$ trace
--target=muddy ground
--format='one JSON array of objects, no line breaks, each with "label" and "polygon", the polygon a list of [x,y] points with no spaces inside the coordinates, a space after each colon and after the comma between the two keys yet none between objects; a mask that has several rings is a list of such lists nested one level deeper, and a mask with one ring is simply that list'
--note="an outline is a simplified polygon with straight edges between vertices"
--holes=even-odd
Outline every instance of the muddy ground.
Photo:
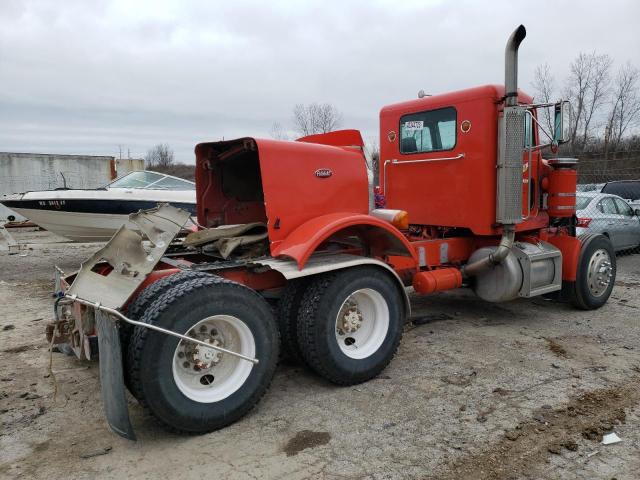
[{"label": "muddy ground", "polygon": [[[636,479],[640,477],[640,255],[618,256],[618,277],[610,302],[600,310],[585,313],[545,299],[515,301],[498,305],[485,303],[462,291],[413,299],[413,313],[397,356],[380,377],[362,385],[344,388],[333,386],[297,365],[280,365],[269,393],[249,416],[221,431],[202,436],[181,436],[165,432],[131,398],[130,411],[139,440],[134,444],[111,433],[102,415],[97,365],[84,363],[56,352],[52,357],[58,392],[54,400],[54,381],[48,373],[49,356],[43,328],[52,315],[51,274],[54,263],[69,271],[96,249],[95,245],[67,244],[45,232],[13,232],[19,240],[33,242],[26,256],[0,254],[0,478],[226,478],[230,479],[323,478],[329,479],[484,478]],[[600,443],[603,433],[615,431],[623,442],[606,446]]]}]

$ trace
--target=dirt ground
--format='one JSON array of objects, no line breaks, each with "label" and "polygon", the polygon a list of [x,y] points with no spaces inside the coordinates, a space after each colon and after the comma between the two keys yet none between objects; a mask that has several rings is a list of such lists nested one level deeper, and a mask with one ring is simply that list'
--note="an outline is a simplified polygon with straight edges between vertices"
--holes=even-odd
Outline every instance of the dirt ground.
[{"label": "dirt ground", "polygon": [[[226,429],[203,436],[181,436],[165,432],[130,398],[130,411],[139,441],[129,442],[112,433],[103,418],[97,366],[55,352],[52,357],[58,392],[55,398],[43,325],[52,317],[52,270],[55,263],[69,272],[96,249],[96,245],[66,244],[47,232],[13,232],[18,240],[32,242],[26,256],[0,254],[0,478],[177,478],[266,479],[287,478],[358,479],[479,479],[484,478],[639,479],[640,463],[640,255],[618,256],[618,276],[611,300],[601,310],[584,312],[544,299],[489,305],[464,291],[412,299],[413,312],[397,356],[380,377],[361,385],[343,388],[331,385],[299,366],[281,364],[268,394],[248,416]],[[613,445],[601,445],[602,434],[614,430],[623,441]]]}]

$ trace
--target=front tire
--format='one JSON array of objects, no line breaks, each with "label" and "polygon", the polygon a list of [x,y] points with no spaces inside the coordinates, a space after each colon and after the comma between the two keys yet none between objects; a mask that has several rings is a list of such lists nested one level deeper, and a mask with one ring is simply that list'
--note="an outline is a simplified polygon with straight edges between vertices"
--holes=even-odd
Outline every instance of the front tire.
[{"label": "front tire", "polygon": [[612,291],[615,282],[616,272],[616,260],[614,248],[610,240],[602,234],[583,234],[578,237],[582,244],[578,265],[575,284],[569,286],[569,299],[574,307],[585,310],[591,310],[599,308],[606,303]]},{"label": "front tire", "polygon": [[275,372],[279,351],[279,336],[272,310],[264,299],[248,287],[217,277],[187,279],[166,291],[151,304],[142,317],[141,321],[176,331],[248,356],[257,358],[259,363],[254,365],[242,359],[137,326],[132,337],[131,380],[142,404],[162,423],[174,430],[189,433],[205,433],[227,426],[240,418],[255,406],[267,390]]},{"label": "front tire", "polygon": [[395,279],[387,272],[378,267],[365,266],[352,268],[318,276],[312,280],[303,297],[299,314],[298,339],[300,350],[307,364],[317,373],[331,382],[342,385],[351,385],[366,381],[378,375],[388,364],[396,353],[402,334],[404,319],[406,314],[402,297]]}]

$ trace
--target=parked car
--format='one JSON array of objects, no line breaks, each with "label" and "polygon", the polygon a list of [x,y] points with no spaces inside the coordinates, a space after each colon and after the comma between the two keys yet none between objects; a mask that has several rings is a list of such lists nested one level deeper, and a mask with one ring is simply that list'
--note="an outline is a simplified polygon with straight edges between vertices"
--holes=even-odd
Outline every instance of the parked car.
[{"label": "parked car", "polygon": [[578,192],[576,199],[576,216],[578,217],[577,234],[588,233],[600,233],[609,237],[616,251],[632,248],[640,246],[640,209],[633,210],[629,204],[622,198],[618,196],[604,193],[588,192]]},{"label": "parked car", "polygon": [[605,184],[599,192],[616,195],[626,200],[630,204],[633,209],[640,208],[640,180],[623,180],[619,181],[612,181]]}]

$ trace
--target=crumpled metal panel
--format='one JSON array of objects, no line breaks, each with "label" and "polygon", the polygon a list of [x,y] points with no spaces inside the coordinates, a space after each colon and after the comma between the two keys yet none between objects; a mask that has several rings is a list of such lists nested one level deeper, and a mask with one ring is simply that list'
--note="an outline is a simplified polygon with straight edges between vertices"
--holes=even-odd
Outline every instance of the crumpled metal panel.
[{"label": "crumpled metal panel", "polygon": [[[128,218],[139,227],[145,238],[149,239],[150,244],[143,244],[143,237],[137,232],[122,226],[105,246],[84,262],[67,294],[74,295],[91,302],[98,302],[107,307],[117,309],[123,306],[163,256],[173,238],[182,229],[189,219],[190,213],[167,204],[162,204],[155,208],[131,214]],[[107,262],[114,269],[105,275],[93,271],[94,267],[100,262]]]}]

